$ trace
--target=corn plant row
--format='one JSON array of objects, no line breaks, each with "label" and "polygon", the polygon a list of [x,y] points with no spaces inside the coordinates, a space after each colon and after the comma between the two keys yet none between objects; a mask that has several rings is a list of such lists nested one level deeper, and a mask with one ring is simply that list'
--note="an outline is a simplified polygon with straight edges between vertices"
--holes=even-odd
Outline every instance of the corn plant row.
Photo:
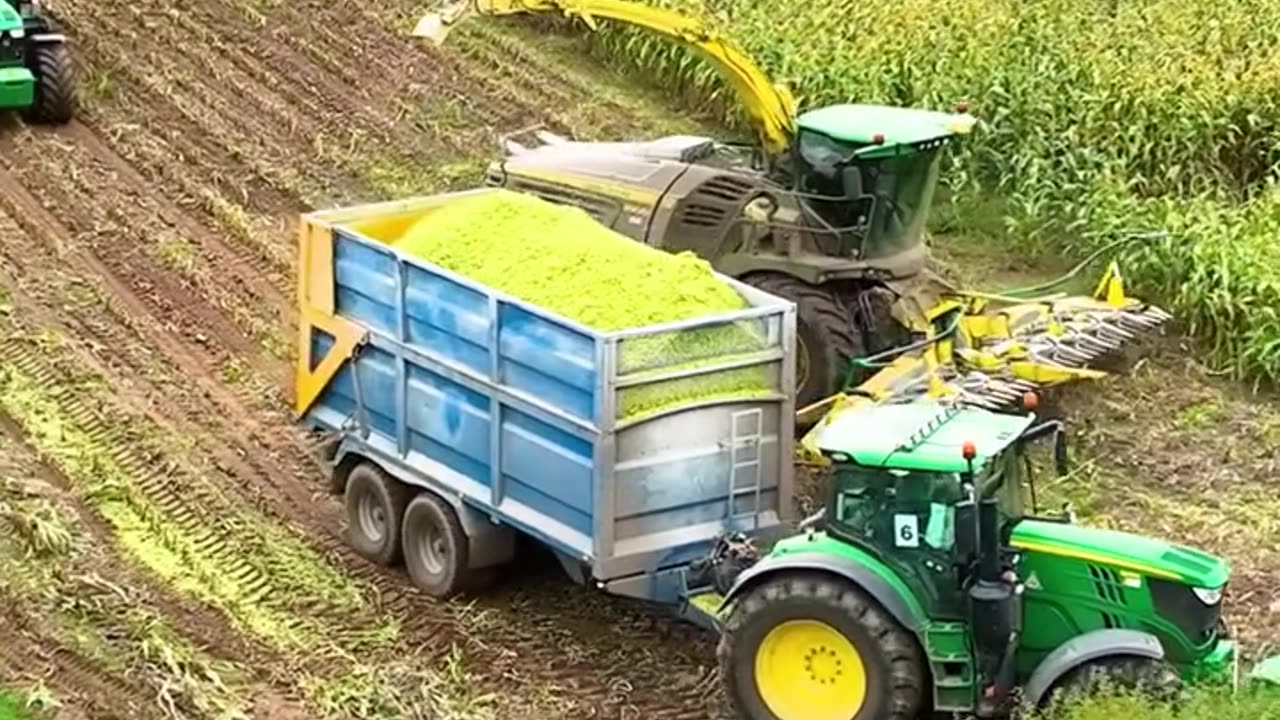
[{"label": "corn plant row", "polygon": [[[1111,230],[1162,227],[1175,234],[1168,244],[1135,250],[1128,275],[1142,291],[1170,304],[1211,343],[1215,357],[1241,376],[1280,380],[1280,266],[1270,246],[1276,241],[1280,198],[1271,188],[1280,158],[1280,3],[1271,1],[1111,0],[830,0],[819,5],[799,0],[658,0],[658,4],[702,14],[742,45],[775,78],[791,85],[803,107],[853,101],[945,109],[964,100],[985,124],[959,151],[948,182],[962,194],[996,192],[1010,204],[1010,224],[1025,241],[1050,241],[1060,249],[1083,250],[1109,240]],[[609,30],[594,37],[606,55],[658,75],[733,124],[741,121],[736,105],[710,64],[676,46],[641,32]],[[1025,242],[1020,249],[1042,249],[1041,242]]]}]

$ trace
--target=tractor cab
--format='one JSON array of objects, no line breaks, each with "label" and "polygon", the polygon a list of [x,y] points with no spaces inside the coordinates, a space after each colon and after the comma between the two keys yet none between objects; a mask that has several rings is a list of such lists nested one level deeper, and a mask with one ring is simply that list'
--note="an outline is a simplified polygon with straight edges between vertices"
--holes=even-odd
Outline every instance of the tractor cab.
[{"label": "tractor cab", "polygon": [[[1031,443],[1048,434],[1043,428],[1055,429],[1056,423],[1033,427],[1034,416],[998,414],[975,408],[929,402],[857,407],[834,415],[827,424],[815,430],[814,445],[835,463],[824,522],[828,534],[865,550],[911,581],[935,616],[964,620],[968,612],[966,590],[979,576],[982,562],[1000,564],[1012,532],[1024,514],[1023,489],[1030,481],[1026,452]],[[1062,433],[1052,433],[1060,445]],[[990,531],[980,525],[990,523]]]},{"label": "tractor cab", "polygon": [[928,212],[939,177],[943,148],[957,135],[969,132],[975,120],[972,116],[885,106],[844,104],[826,107],[799,115],[791,159],[792,187],[804,204],[814,233],[825,238],[824,244],[829,254],[869,259],[891,257],[922,243]]},{"label": "tractor cab", "polygon": [[920,709],[1007,718],[1021,701],[1042,709],[1066,692],[1091,691],[1100,680],[1161,693],[1175,691],[1182,682],[1231,677],[1236,650],[1220,618],[1230,568],[1225,560],[1196,549],[1140,535],[1074,524],[1069,518],[1035,517],[1034,461],[1041,440],[1051,439],[1057,473],[1066,472],[1066,448],[1061,425],[1055,421],[1037,423],[1034,414],[1000,414],[977,408],[929,401],[897,404],[859,403],[832,412],[805,440],[833,463],[825,508],[736,577],[723,605],[732,607],[723,644],[730,694],[741,708],[768,707],[750,717],[808,720],[821,705],[824,718],[911,717]]}]

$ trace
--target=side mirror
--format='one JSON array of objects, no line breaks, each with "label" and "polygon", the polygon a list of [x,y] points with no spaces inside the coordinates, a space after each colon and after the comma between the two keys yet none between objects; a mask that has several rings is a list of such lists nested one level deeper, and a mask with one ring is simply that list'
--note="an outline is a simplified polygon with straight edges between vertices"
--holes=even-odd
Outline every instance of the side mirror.
[{"label": "side mirror", "polygon": [[1060,425],[1055,432],[1054,443],[1054,455],[1055,471],[1059,477],[1069,474],[1070,470],[1066,433]]}]

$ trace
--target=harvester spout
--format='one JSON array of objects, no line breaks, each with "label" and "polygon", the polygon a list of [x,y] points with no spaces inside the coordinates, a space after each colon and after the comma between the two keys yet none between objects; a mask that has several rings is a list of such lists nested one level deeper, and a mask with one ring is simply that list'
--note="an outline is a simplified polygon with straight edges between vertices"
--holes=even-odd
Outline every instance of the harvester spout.
[{"label": "harvester spout", "polygon": [[425,38],[438,47],[442,45],[453,26],[475,13],[474,4],[469,0],[463,0],[459,2],[450,3],[436,10],[424,14],[418,22],[412,33],[413,36]]}]

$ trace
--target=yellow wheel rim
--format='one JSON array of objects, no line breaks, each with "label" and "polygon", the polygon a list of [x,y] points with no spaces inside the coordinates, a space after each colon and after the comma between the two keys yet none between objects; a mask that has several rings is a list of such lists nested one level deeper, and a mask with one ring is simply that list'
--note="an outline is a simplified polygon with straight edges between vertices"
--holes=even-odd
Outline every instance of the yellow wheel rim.
[{"label": "yellow wheel rim", "polygon": [[867,682],[865,667],[858,651],[842,633],[825,623],[814,620],[792,620],[777,625],[765,636],[756,653],[755,674],[757,688],[766,706],[780,720],[852,720],[862,708],[866,698]]}]

